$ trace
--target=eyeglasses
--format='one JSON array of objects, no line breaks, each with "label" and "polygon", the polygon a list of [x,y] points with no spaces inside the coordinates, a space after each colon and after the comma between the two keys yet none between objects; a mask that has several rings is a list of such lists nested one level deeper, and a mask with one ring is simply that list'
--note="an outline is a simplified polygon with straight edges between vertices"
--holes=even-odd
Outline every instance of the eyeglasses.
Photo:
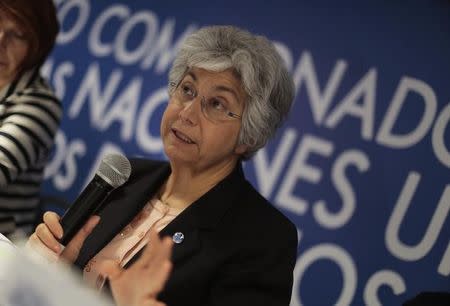
[{"label": "eyeglasses", "polygon": [[[218,97],[209,97],[201,96],[201,109],[206,118],[214,122],[218,122],[230,120],[235,119],[241,119],[241,115],[231,112],[228,108],[227,102],[223,99]],[[170,83],[171,88],[170,92],[173,98],[174,102],[181,106],[184,106],[194,100],[198,95],[198,93],[195,87],[191,82],[187,81],[183,81],[184,76],[179,83]]]}]

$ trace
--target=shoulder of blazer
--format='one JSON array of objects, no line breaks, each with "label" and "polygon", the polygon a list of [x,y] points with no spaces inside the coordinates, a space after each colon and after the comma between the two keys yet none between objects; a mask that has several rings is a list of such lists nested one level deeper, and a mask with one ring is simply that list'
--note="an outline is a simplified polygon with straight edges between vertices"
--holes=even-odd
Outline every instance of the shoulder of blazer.
[{"label": "shoulder of blazer", "polygon": [[251,186],[253,194],[254,192],[259,199],[256,203],[261,203],[260,214],[264,216],[263,210],[267,215],[271,216],[270,217],[270,221],[271,219],[273,223],[279,224],[286,227],[287,228],[291,231],[296,228],[294,224],[277,208],[257,191],[255,190],[253,186]]},{"label": "shoulder of blazer", "polygon": [[288,259],[291,264],[295,259],[297,251],[298,241],[298,237],[296,226],[276,207],[266,199],[247,181],[245,186],[240,194],[239,198],[232,206],[222,220],[221,224],[218,228],[219,232],[217,235],[229,239],[233,236],[234,246],[245,245],[246,249],[256,253],[267,248],[272,248],[272,252],[280,252],[288,254]]}]

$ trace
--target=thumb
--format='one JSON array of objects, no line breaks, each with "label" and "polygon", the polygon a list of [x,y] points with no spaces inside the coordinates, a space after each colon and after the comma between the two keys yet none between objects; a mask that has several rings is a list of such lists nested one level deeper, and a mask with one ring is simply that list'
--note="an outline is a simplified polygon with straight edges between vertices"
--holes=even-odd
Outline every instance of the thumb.
[{"label": "thumb", "polygon": [[72,239],[67,245],[63,252],[62,252],[61,256],[66,262],[73,263],[77,258],[85,240],[100,221],[100,217],[95,215],[89,218],[88,220]]}]

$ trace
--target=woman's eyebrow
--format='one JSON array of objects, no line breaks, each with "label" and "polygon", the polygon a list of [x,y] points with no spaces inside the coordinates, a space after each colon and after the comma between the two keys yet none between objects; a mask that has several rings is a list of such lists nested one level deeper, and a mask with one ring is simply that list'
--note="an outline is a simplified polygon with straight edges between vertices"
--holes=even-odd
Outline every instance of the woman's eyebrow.
[{"label": "woman's eyebrow", "polygon": [[[236,100],[239,105],[241,104],[241,102],[239,98],[238,95],[234,89],[230,87],[223,85],[218,85],[213,88],[216,91],[224,91],[229,93],[233,95],[235,102]],[[195,81],[199,80],[198,79],[194,71],[188,71],[185,77],[189,76]]]},{"label": "woman's eyebrow", "polygon": [[241,102],[235,90],[229,87],[223,85],[219,85],[214,87],[214,90],[221,91],[223,91],[231,93],[234,97],[238,104],[241,104]]},{"label": "woman's eyebrow", "polygon": [[190,71],[188,72],[187,72],[186,76],[190,76],[194,81],[197,81],[197,77],[194,72]]}]

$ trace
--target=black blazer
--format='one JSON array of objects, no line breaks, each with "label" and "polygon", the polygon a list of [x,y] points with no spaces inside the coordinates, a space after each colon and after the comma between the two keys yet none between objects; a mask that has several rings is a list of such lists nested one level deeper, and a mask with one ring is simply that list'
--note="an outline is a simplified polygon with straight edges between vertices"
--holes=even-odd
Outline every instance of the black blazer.
[{"label": "black blazer", "polygon": [[[160,232],[161,236],[172,236],[178,232],[185,234],[181,244],[174,244],[172,259],[173,269],[165,288],[158,298],[169,306],[209,305],[238,306],[260,305],[275,306],[289,306],[293,280],[293,271],[296,259],[297,243],[297,233],[294,225],[259,194],[245,179],[240,164],[232,173],[187,208]],[[136,159],[131,161],[132,167],[132,175],[127,183],[114,191],[107,199],[107,204],[100,213],[101,221],[87,239],[76,262],[77,266],[81,268],[113,238],[119,231],[125,227],[159,189],[170,173],[169,163]]]}]

